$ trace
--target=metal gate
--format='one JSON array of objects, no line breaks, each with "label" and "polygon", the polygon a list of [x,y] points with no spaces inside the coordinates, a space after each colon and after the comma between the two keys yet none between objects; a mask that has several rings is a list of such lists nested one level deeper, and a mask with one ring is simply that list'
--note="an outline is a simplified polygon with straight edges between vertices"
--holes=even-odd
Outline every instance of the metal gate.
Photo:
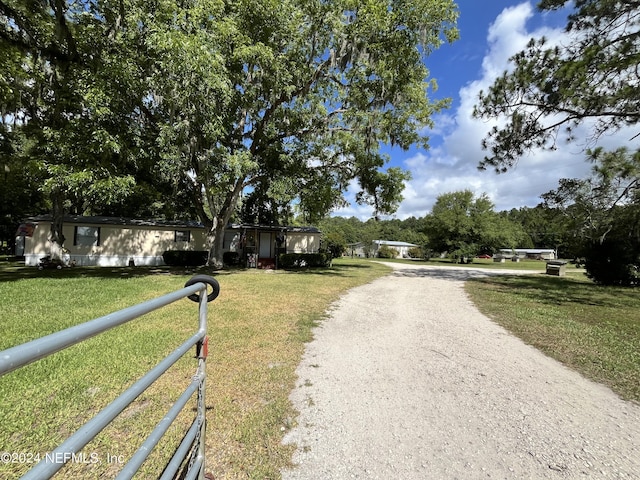
[{"label": "metal gate", "polygon": [[220,289],[218,282],[212,277],[205,275],[196,275],[189,280],[182,289],[145,302],[0,352],[0,376],[43,358],[186,297],[199,304],[199,324],[197,332],[63,442],[51,452],[46,454],[38,463],[21,478],[27,480],[49,479],[67,463],[78,456],[80,451],[156,380],[194,346],[196,347],[197,368],[190,384],[121,470],[116,478],[120,480],[132,478],[193,395],[197,391],[197,409],[195,417],[183,440],[166,466],[160,478],[164,480],[173,479],[181,468],[184,479],[205,479],[205,464],[204,443],[206,426],[205,405],[205,369],[208,350],[207,325],[207,304],[218,296]]}]

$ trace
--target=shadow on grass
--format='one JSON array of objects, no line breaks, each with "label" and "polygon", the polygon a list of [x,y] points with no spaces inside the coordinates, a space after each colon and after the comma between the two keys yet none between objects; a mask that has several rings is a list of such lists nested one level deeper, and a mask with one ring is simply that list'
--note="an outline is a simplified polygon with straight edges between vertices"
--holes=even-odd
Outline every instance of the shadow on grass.
[{"label": "shadow on grass", "polygon": [[18,266],[2,262],[0,265],[0,282],[5,282],[37,278],[56,278],[60,279],[81,278],[136,278],[154,275],[167,275],[186,276],[198,274],[216,275],[222,273],[205,267],[168,267],[164,266],[160,267],[69,267],[58,270],[56,269],[48,269],[38,270],[37,267],[27,266]]},{"label": "shadow on grass", "polygon": [[[18,262],[0,262],[0,282],[6,282],[36,278],[57,278],[61,279],[78,278],[137,278],[155,275],[165,275],[188,276],[199,274],[205,274],[213,276],[241,273],[253,270],[238,267],[228,268],[221,270],[215,270],[209,267],[176,267],[164,266],[148,267],[144,266],[132,267],[68,267],[60,269],[46,269],[40,270],[33,266],[26,266]],[[350,271],[354,269],[369,269],[373,267],[368,263],[350,262],[345,264],[335,264],[328,268],[310,268],[284,269],[278,270],[290,274],[334,276],[348,276]]]},{"label": "shadow on grass", "polygon": [[513,292],[526,297],[537,303],[549,305],[561,305],[574,304],[615,308],[627,305],[632,306],[638,304],[638,291],[632,288],[600,286],[584,278],[558,277],[543,275],[525,275],[521,276],[505,276],[477,277],[469,280],[481,283],[491,289],[505,293]]},{"label": "shadow on grass", "polygon": [[332,276],[351,276],[349,272],[355,269],[369,269],[374,268],[370,265],[364,264],[346,264],[344,265],[340,264],[338,265],[332,265],[331,267],[323,268],[301,268],[283,269],[286,273],[293,274],[309,275]]}]

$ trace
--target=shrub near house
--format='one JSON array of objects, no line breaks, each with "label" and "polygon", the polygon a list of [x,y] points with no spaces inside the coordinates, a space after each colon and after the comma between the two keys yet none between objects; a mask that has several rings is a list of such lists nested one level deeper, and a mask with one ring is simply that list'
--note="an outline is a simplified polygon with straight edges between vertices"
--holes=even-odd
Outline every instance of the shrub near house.
[{"label": "shrub near house", "polygon": [[378,250],[378,257],[381,258],[397,258],[399,254],[397,250],[386,245],[382,245]]}]

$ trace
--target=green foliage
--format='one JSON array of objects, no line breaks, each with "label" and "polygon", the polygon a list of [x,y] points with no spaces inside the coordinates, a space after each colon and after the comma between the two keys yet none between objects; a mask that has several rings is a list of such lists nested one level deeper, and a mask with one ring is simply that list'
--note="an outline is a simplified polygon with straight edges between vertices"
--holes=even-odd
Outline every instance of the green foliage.
[{"label": "green foliage", "polygon": [[567,233],[566,224],[559,219],[557,209],[544,204],[540,204],[533,208],[525,207],[518,209],[513,209],[505,214],[506,218],[512,222],[521,226],[523,231],[523,235],[518,242],[519,248],[552,248],[564,251],[563,258],[568,258],[576,255],[571,255],[571,243]]},{"label": "green foliage", "polygon": [[293,213],[290,204],[291,199],[286,193],[282,196],[279,192],[284,191],[283,182],[275,180],[271,185],[260,185],[242,199],[242,203],[240,211],[240,219],[241,223],[270,225],[289,225],[293,224]]},{"label": "green foliage", "polygon": [[383,245],[378,249],[377,256],[380,258],[397,258],[398,254],[399,254],[398,250],[395,249],[387,245]]},{"label": "green foliage", "polygon": [[228,251],[223,254],[223,261],[224,265],[229,266],[236,266],[240,265],[240,261],[239,254],[235,252]]},{"label": "green foliage", "polygon": [[20,131],[11,130],[0,121],[0,251],[5,254],[14,253],[15,234],[17,227],[25,217],[38,214],[47,208],[46,200],[40,190],[41,179],[38,174],[37,166],[32,161],[18,156],[16,152],[23,149],[25,140]]},{"label": "green foliage", "polygon": [[575,257],[584,257],[588,274],[599,283],[614,285],[638,285],[639,254],[640,248],[640,151],[630,154],[624,147],[610,153],[598,148],[588,154],[593,164],[592,175],[585,179],[561,179],[558,189],[548,192],[542,196],[547,204],[557,208],[558,215],[564,223],[575,244]]},{"label": "green foliage", "polygon": [[370,219],[364,222],[355,217],[346,218],[340,217],[326,217],[317,224],[319,229],[327,236],[335,234],[343,238],[346,244],[361,243],[368,246],[375,240],[381,239],[399,241],[420,245],[426,243],[427,237],[424,232],[426,218],[417,219],[413,217],[403,220],[396,219],[386,220],[378,220]]},{"label": "green foliage", "polygon": [[440,195],[436,201],[431,214],[427,219],[426,232],[429,238],[429,247],[437,252],[447,252],[450,258],[472,257],[483,251],[494,251],[500,248],[515,247],[522,236],[521,229],[515,224],[494,212],[492,202],[484,195],[476,199],[470,190]]},{"label": "green foliage", "polygon": [[[480,164],[481,168],[491,167],[502,172],[514,165],[525,152],[538,148],[555,149],[559,138],[565,134],[567,141],[574,141],[573,130],[587,119],[597,119],[591,126],[592,140],[625,126],[637,124],[640,119],[640,101],[635,88],[639,80],[637,66],[640,62],[640,37],[636,33],[640,25],[637,2],[621,0],[574,0],[566,29],[569,39],[556,46],[550,46],[545,38],[530,41],[526,48],[511,59],[514,67],[498,78],[488,92],[481,92],[479,101],[474,110],[474,117],[488,119],[505,118],[506,124],[492,128],[483,142],[483,146],[489,153]],[[568,3],[560,0],[543,0],[538,6],[542,9],[551,10],[562,8]]]},{"label": "green foliage", "polygon": [[157,97],[151,89],[154,61],[145,41],[149,19],[156,13],[154,6],[135,1],[113,2],[23,2],[8,0],[0,10],[0,55],[6,75],[0,76],[0,130],[9,144],[9,167],[19,166],[27,182],[26,191],[34,191],[47,201],[29,201],[27,214],[39,214],[51,209],[56,219],[51,236],[54,243],[61,245],[64,241],[60,230],[62,213],[105,215],[147,216],[173,218],[179,210],[182,219],[191,217],[192,209],[185,205],[183,195],[174,193],[175,181],[158,174],[157,140],[158,126],[151,102]]},{"label": "green foliage", "polygon": [[[431,115],[448,105],[448,100],[432,101],[428,94],[437,87],[425,65],[426,56],[445,41],[455,41],[457,10],[452,0],[417,0],[409,3],[368,0],[354,8],[353,1],[305,2],[260,0],[232,2],[213,0],[146,2],[20,2],[12,0],[0,4],[0,53],[6,74],[0,80],[2,119],[19,116],[25,135],[33,145],[23,156],[37,159],[57,217],[68,207],[96,209],[95,197],[115,204],[135,195],[136,202],[144,203],[143,192],[160,191],[136,210],[162,212],[197,217],[212,229],[214,262],[221,250],[222,230],[235,212],[242,192],[247,188],[274,202],[270,212],[250,211],[251,216],[287,214],[286,205],[296,202],[308,223],[344,203],[343,191],[355,179],[363,189],[357,200],[375,206],[377,216],[396,210],[407,173],[396,168],[384,169],[388,159],[378,151],[383,143],[407,147],[428,142],[423,129],[431,124]],[[86,193],[86,172],[94,172],[97,192]],[[141,186],[131,184],[130,178],[144,179]]]},{"label": "green foliage", "polygon": [[422,259],[425,258],[425,254],[424,250],[420,247],[413,247],[408,250],[408,254],[410,258]]},{"label": "green foliage", "polygon": [[640,286],[640,242],[634,242],[627,238],[608,238],[601,242],[592,243],[585,248],[585,266],[588,276],[598,284],[614,286]]},{"label": "green foliage", "polygon": [[323,235],[324,248],[331,254],[332,258],[337,258],[341,257],[347,248],[346,242],[343,236],[340,233],[334,232]]}]

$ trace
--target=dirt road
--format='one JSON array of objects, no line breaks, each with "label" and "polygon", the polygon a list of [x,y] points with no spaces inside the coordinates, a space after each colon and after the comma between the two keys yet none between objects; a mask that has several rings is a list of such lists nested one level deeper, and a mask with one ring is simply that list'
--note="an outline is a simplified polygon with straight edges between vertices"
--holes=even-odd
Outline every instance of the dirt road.
[{"label": "dirt road", "polygon": [[336,305],[315,334],[298,369],[299,382],[291,397],[299,411],[298,426],[288,434],[284,442],[297,444],[296,468],[282,472],[284,479],[534,479],[640,479],[640,405],[621,400],[608,389],[586,379],[530,347],[479,313],[463,292],[463,280],[470,275],[483,275],[487,272],[432,267],[396,265],[392,274],[349,292]]}]

